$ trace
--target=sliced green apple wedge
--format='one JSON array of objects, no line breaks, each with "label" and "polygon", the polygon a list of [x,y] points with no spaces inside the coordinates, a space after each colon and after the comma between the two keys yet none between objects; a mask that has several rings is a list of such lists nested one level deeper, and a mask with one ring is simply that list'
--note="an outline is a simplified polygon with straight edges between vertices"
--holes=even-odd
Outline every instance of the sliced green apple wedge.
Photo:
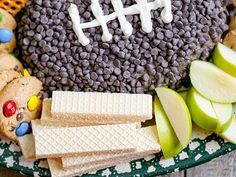
[{"label": "sliced green apple wedge", "polygon": [[236,144],[236,120],[235,116],[236,112],[236,104],[233,104],[233,111],[234,113],[232,117],[232,120],[228,128],[223,132],[219,134],[218,132],[218,136],[219,135],[230,142]]},{"label": "sliced green apple wedge", "polygon": [[236,53],[235,51],[220,43],[218,43],[215,48],[214,52],[213,53],[213,61],[215,65],[229,74],[235,77],[236,77]]},{"label": "sliced green apple wedge", "polygon": [[227,129],[228,130],[226,130],[222,133],[219,135],[221,136],[225,139],[232,143],[236,144],[236,118],[233,117],[233,119],[231,123]]},{"label": "sliced green apple wedge", "polygon": [[186,147],[188,144],[191,137],[192,131],[192,124],[189,110],[184,100],[176,91],[167,88],[161,87],[159,87],[155,89],[155,90],[161,103],[166,114],[174,130],[176,135],[179,140],[182,147]]},{"label": "sliced green apple wedge", "polygon": [[195,89],[205,97],[213,101],[221,103],[232,103],[236,102],[236,78],[235,78],[218,68],[214,65],[208,62],[202,61],[193,61],[190,68],[190,76],[191,82]]},{"label": "sliced green apple wedge", "polygon": [[217,120],[214,110],[212,106],[211,101],[198,94],[194,88],[191,88],[188,94],[187,103],[188,106],[190,111],[192,120],[200,127],[204,129],[211,130],[216,130],[218,121]]},{"label": "sliced green apple wedge", "polygon": [[233,108],[232,104],[222,104],[210,101],[201,95],[192,87],[189,92],[188,95],[187,100],[187,104],[189,108],[191,115],[192,119],[199,127],[216,132],[223,132],[229,125],[232,119],[233,109]]},{"label": "sliced green apple wedge", "polygon": [[213,102],[212,101],[212,105],[215,112],[216,116],[218,120],[217,129],[215,131],[216,133],[220,133],[225,131],[229,126],[232,120],[233,114],[233,108],[232,104],[224,104]]},{"label": "sliced green apple wedge", "polygon": [[178,93],[180,94],[180,95],[184,100],[186,103],[187,99],[188,91],[182,91]]},{"label": "sliced green apple wedge", "polygon": [[174,156],[176,155],[183,149],[174,131],[162,106],[157,96],[155,96],[154,101],[154,108],[156,124],[158,135],[163,154],[165,158],[169,158]]}]

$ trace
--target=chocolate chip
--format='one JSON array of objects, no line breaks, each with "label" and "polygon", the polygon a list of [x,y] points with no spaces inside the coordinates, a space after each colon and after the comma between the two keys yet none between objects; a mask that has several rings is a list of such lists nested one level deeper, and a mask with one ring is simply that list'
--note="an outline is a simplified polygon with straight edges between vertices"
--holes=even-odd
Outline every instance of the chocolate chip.
[{"label": "chocolate chip", "polygon": [[156,37],[158,37],[156,38],[161,40],[164,39],[164,34],[162,32],[158,32]]},{"label": "chocolate chip", "polygon": [[17,122],[18,121],[21,121],[24,117],[23,113],[18,113],[16,117]]},{"label": "chocolate chip", "polygon": [[27,46],[31,43],[30,42],[28,38],[24,38],[23,40],[23,44]]},{"label": "chocolate chip", "polygon": [[92,72],[91,75],[91,79],[95,80],[99,77],[98,76],[96,72]]},{"label": "chocolate chip", "polygon": [[123,73],[123,77],[127,79],[127,77],[128,79],[131,75],[129,71],[126,71]]},{"label": "chocolate chip", "polygon": [[150,47],[149,43],[145,42],[142,44],[142,46],[144,49],[148,49]]},{"label": "chocolate chip", "polygon": [[53,32],[54,33],[52,29],[48,29],[46,32],[46,35],[49,37],[53,36]]},{"label": "chocolate chip", "polygon": [[41,16],[41,23],[44,24],[48,23],[48,18],[45,16]]},{"label": "chocolate chip", "polygon": [[121,72],[120,68],[115,68],[114,71],[115,75],[120,75],[121,73]]}]

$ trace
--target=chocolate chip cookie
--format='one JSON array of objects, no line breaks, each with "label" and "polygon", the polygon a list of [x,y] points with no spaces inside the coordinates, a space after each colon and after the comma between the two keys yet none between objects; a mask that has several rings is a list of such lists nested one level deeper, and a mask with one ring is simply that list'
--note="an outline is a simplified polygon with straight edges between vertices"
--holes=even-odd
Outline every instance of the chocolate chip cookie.
[{"label": "chocolate chip cookie", "polygon": [[[17,139],[17,135],[21,135],[20,131],[17,129],[22,127],[21,124],[25,124],[26,121],[29,124],[31,120],[36,119],[40,117],[41,109],[41,101],[38,96],[42,88],[42,84],[37,78],[33,77],[22,77],[14,80],[6,85],[0,93],[0,132],[5,136],[11,140],[16,141]],[[32,107],[32,98],[34,104]]]}]

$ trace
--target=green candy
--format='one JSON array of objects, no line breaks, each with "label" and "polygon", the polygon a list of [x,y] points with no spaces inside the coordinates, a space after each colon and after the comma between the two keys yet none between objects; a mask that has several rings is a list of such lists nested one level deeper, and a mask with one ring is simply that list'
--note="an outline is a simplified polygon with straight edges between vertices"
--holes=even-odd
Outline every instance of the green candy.
[{"label": "green candy", "polygon": [[3,19],[3,15],[4,14],[0,13],[0,23]]}]

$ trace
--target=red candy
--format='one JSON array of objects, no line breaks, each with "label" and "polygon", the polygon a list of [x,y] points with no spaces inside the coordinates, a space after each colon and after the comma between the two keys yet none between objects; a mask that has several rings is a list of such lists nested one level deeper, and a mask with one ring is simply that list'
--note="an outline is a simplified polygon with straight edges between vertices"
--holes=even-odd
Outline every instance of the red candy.
[{"label": "red candy", "polygon": [[16,113],[16,103],[15,102],[11,100],[12,101],[8,101],[4,104],[3,109],[3,113],[5,117],[10,117]]}]

